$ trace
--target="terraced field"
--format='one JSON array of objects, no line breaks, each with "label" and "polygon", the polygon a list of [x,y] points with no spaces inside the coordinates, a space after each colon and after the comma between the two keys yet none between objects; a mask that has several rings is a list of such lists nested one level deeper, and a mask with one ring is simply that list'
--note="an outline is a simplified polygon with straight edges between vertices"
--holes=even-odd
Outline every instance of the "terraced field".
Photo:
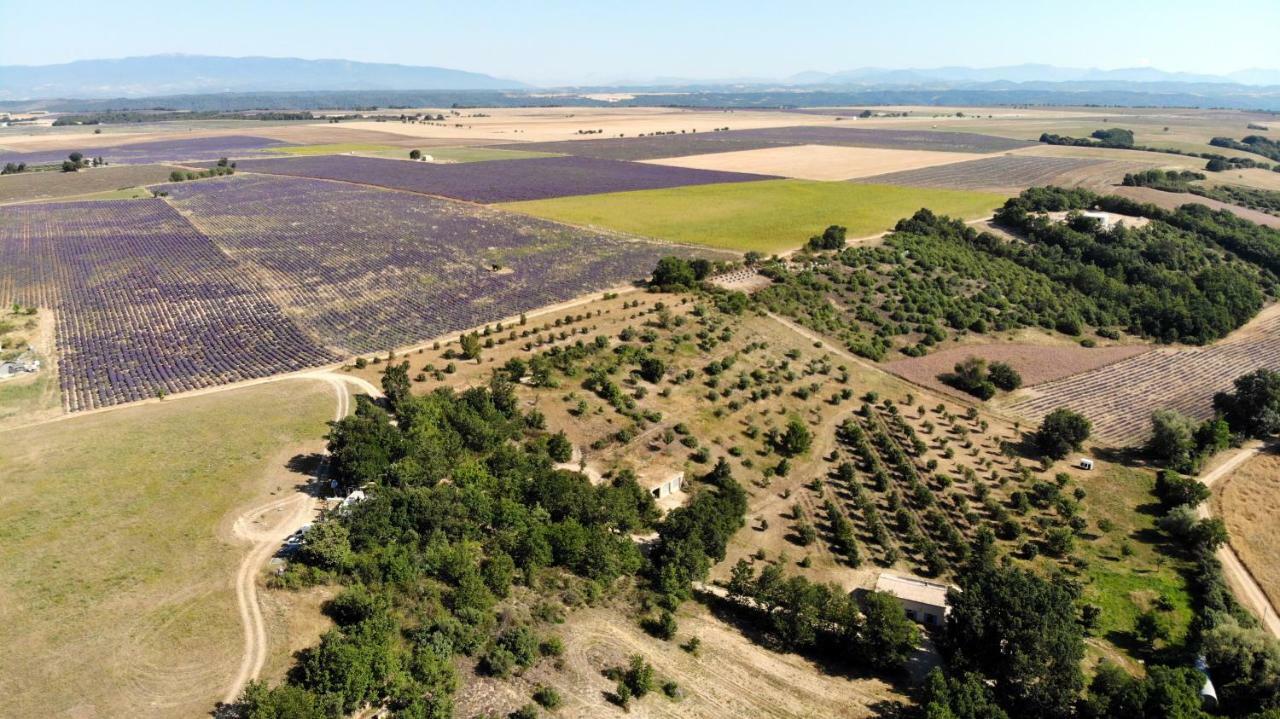
[{"label": "terraced field", "polygon": [[1280,370],[1280,315],[1274,307],[1234,335],[1214,346],[1155,350],[1081,374],[1043,384],[1028,390],[1008,406],[1009,411],[1037,422],[1057,407],[1070,407],[1093,421],[1095,435],[1121,446],[1143,442],[1149,433],[1151,412],[1170,407],[1201,420],[1212,416],[1212,398],[1215,393],[1230,389],[1234,379],[1258,368]]},{"label": "terraced field", "polygon": [[717,183],[744,182],[769,179],[762,175],[681,168],[578,157],[557,157],[450,164],[441,164],[349,156],[318,156],[293,159],[248,161],[239,163],[239,169],[259,173],[342,181],[421,193],[480,203],[519,201]]}]

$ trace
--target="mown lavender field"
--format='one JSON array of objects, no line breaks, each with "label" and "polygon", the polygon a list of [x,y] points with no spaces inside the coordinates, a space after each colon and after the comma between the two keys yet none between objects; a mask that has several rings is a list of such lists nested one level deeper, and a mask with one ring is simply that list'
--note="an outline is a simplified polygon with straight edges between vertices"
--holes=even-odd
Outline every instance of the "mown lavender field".
[{"label": "mown lavender field", "polygon": [[238,168],[243,171],[357,183],[434,195],[484,204],[615,192],[774,179],[763,175],[660,166],[582,157],[557,157],[451,164],[436,164],[340,155],[272,160],[252,160],[239,163]]},{"label": "mown lavender field", "polygon": [[640,137],[574,140],[507,144],[497,148],[557,153],[602,159],[642,160],[813,144],[836,146],[981,153],[1000,152],[1031,146],[1035,143],[974,133],[822,126],[793,126],[787,127],[646,136]]},{"label": "mown lavender field", "polygon": [[202,162],[215,161],[223,157],[229,158],[263,156],[267,148],[288,146],[292,144],[273,139],[242,135],[229,135],[198,138],[154,141],[110,146],[93,146],[33,152],[0,152],[0,165],[11,162],[31,165],[61,163],[72,152],[79,152],[88,159],[101,157],[111,164],[145,164],[171,162]]},{"label": "mown lavender field", "polygon": [[337,357],[317,345],[274,305],[269,297],[229,258],[162,200],[53,203],[10,207],[0,214],[0,298],[6,301],[54,308],[63,406],[72,412],[285,372],[334,361]]},{"label": "mown lavender field", "polygon": [[174,205],[243,269],[318,341],[344,354],[382,350],[463,329],[644,277],[661,256],[694,252],[672,245],[607,234],[449,200],[320,180],[239,175],[216,180],[165,186]]}]

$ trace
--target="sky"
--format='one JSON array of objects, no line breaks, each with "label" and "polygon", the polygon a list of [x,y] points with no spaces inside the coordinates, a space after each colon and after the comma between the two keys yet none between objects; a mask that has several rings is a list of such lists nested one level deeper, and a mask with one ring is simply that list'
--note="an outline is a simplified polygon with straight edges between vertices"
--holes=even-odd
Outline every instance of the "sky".
[{"label": "sky", "polygon": [[1165,70],[1217,74],[1254,67],[1280,68],[1280,43],[1269,37],[1280,25],[1280,0],[1078,0],[1074,2],[953,0],[790,0],[783,2],[630,0],[619,2],[453,0],[449,2],[394,0],[254,0],[188,0],[154,3],[101,0],[0,0],[0,27],[7,28],[0,49],[0,64],[34,65],[175,52],[218,55],[329,58],[450,67],[546,85],[677,77],[701,79],[746,77],[777,78],[804,71],[838,71],[861,67],[916,68],[955,65],[982,67],[1028,63],[1109,69],[1147,65]]}]

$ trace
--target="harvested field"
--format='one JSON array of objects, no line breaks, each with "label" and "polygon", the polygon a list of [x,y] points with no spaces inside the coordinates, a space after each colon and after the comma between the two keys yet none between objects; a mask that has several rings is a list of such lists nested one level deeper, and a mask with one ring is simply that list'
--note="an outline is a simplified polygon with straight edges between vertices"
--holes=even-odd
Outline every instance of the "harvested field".
[{"label": "harvested field", "polygon": [[[459,202],[348,184],[267,176],[238,175],[233,177],[167,186],[172,203],[233,260],[249,278],[320,342],[345,354],[395,348],[637,280],[648,274],[661,256],[673,253],[669,245],[585,230]],[[380,161],[414,167],[417,163]]]},{"label": "harvested field", "polygon": [[896,150],[936,151],[966,153],[986,153],[1006,151],[1029,146],[1028,142],[978,134],[895,129],[877,129],[825,126],[790,126],[758,129],[692,133],[643,137],[532,143],[498,146],[509,149],[524,149],[610,159],[644,160],[714,153],[807,145],[878,148]]},{"label": "harvested field", "polygon": [[653,164],[711,170],[755,173],[811,180],[842,180],[873,175],[893,170],[908,170],[958,162],[970,157],[976,158],[981,156],[963,153],[806,145],[778,147],[755,150],[724,152],[644,161]]},{"label": "harvested field", "polygon": [[[544,662],[514,681],[467,676],[457,696],[457,716],[478,716],[489,710],[501,717],[527,703],[537,683],[556,687],[566,702],[554,715],[568,719],[596,719],[602,717],[668,717],[684,719],[720,719],[728,717],[825,718],[852,719],[882,715],[888,706],[908,699],[882,680],[834,673],[800,655],[772,651],[752,642],[738,629],[715,617],[703,606],[690,602],[678,614],[681,636],[698,636],[703,647],[696,657],[678,647],[678,642],[659,641],[642,632],[633,619],[605,609],[586,609],[573,613],[559,632],[565,642],[564,669],[556,672]],[[605,699],[615,685],[600,674],[607,667],[625,665],[632,654],[642,654],[662,679],[676,680],[684,696],[676,702],[656,691],[643,699],[632,701],[628,714]]]},{"label": "harvested field", "polygon": [[978,189],[1005,189],[1020,190],[1028,187],[1055,184],[1061,185],[1059,177],[1088,168],[1104,165],[1107,161],[1076,158],[1052,158],[1017,155],[1005,155],[944,165],[865,177],[860,181],[870,183],[932,188]]},{"label": "harvested field", "polygon": [[325,421],[333,417],[333,392],[325,382],[297,380],[145,405],[0,432],[0,580],[0,685],[5,689],[5,716],[188,718],[207,715],[236,672],[243,646],[234,580],[243,549],[232,537],[231,526],[237,510],[291,491],[303,477],[287,467],[291,457],[321,450]]},{"label": "harvested field", "polygon": [[186,161],[195,162],[215,161],[223,157],[236,158],[262,155],[265,150],[279,147],[285,144],[280,141],[261,137],[234,135],[219,136],[174,140],[162,140],[110,146],[81,145],[68,147],[64,149],[14,153],[0,153],[0,164],[11,162],[33,165],[59,163],[66,159],[71,152],[80,152],[87,159],[101,157],[111,164],[143,164]]},{"label": "harvested field", "polygon": [[244,161],[237,166],[242,170],[270,174],[342,181],[409,191],[481,203],[505,202],[716,183],[730,183],[763,180],[765,176],[668,167],[580,157],[556,157],[457,164],[453,165],[347,156],[327,156],[295,159]]},{"label": "harvested field", "polygon": [[1280,455],[1273,451],[1265,451],[1247,462],[1218,484],[1211,502],[1215,504],[1213,514],[1226,522],[1232,547],[1274,606],[1280,604]]},{"label": "harvested field", "polygon": [[556,220],[681,242],[742,251],[776,252],[796,248],[831,224],[845,225],[852,239],[888,230],[900,219],[927,205],[940,214],[966,218],[984,217],[1005,201],[1003,195],[872,185],[791,180],[768,181],[695,186],[672,189],[563,198],[507,205],[510,209]]},{"label": "harvested field", "polygon": [[385,120],[342,122],[341,128],[394,133],[407,137],[446,139],[457,145],[458,141],[527,142],[575,140],[593,137],[632,137],[654,133],[702,133],[726,126],[741,129],[782,126],[825,121],[819,118],[779,111],[699,109],[656,107],[527,107],[523,108],[486,108],[481,111],[446,108],[420,108],[430,114],[444,114],[446,119],[441,122],[405,123],[398,120],[401,112],[412,115],[417,109],[399,111],[385,115]]},{"label": "harvested field", "polygon": [[68,410],[83,410],[290,371],[333,361],[336,357],[316,346],[228,257],[162,200],[146,200],[17,205],[0,212],[0,301],[54,308],[63,405]]},{"label": "harvested field", "polygon": [[971,356],[975,356],[991,362],[1004,362],[1009,364],[1022,376],[1024,388],[1086,372],[1150,351],[1149,345],[1123,345],[1089,348],[1073,345],[1054,346],[1011,343],[992,343],[952,347],[934,352],[922,357],[891,361],[882,365],[885,369],[909,381],[942,392],[958,392],[938,379],[939,375],[952,372],[955,364]]},{"label": "harvested field", "polygon": [[1094,434],[1119,446],[1142,442],[1149,433],[1151,412],[1171,407],[1200,420],[1212,416],[1212,397],[1217,392],[1230,389],[1235,378],[1259,368],[1280,369],[1280,305],[1272,305],[1250,323],[1222,341],[1207,347],[1161,348],[1074,376],[1048,382],[1016,394],[1007,409],[1037,423],[1056,407],[1070,407],[1093,421]]},{"label": "harvested field", "polygon": [[1239,217],[1264,226],[1280,228],[1280,217],[1259,211],[1189,193],[1168,192],[1149,187],[1128,187],[1122,186],[1111,189],[1108,193],[1117,195],[1141,202],[1154,204],[1165,209],[1172,210],[1186,204],[1200,204],[1215,210],[1225,210]]},{"label": "harvested field", "polygon": [[134,166],[115,166],[92,168],[73,173],[55,172],[30,172],[0,177],[0,203],[46,200],[69,197],[165,182],[174,168],[162,165],[138,165]]}]

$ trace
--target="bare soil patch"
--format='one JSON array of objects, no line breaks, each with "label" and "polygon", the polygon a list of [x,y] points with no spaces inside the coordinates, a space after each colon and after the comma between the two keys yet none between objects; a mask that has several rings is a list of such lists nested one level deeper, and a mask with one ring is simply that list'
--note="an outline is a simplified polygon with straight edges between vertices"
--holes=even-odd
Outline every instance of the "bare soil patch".
[{"label": "bare soil patch", "polygon": [[[456,715],[465,717],[495,710],[500,717],[530,701],[530,695],[538,683],[555,687],[564,698],[564,704],[554,715],[568,719],[596,719],[604,717],[672,717],[686,719],[721,719],[727,717],[825,717],[856,718],[873,716],[890,703],[904,703],[906,698],[880,679],[834,675],[801,656],[772,651],[754,643],[737,628],[719,620],[700,604],[687,603],[678,614],[680,630],[676,641],[666,642],[648,636],[629,618],[607,609],[590,609],[574,612],[560,631],[566,647],[563,670],[555,671],[545,662],[518,679],[506,681],[484,678],[464,673],[464,685],[458,690]],[[674,702],[657,691],[631,703],[629,713],[606,701],[615,684],[600,674],[604,669],[625,664],[633,654],[642,654],[653,666],[659,678],[677,681],[684,697]],[[678,645],[695,635],[702,641],[698,657],[682,650]]]},{"label": "bare soil patch", "polygon": [[1280,455],[1274,451],[1262,453],[1250,460],[1217,485],[1213,499],[1214,513],[1227,523],[1232,548],[1264,591],[1273,605],[1280,604]]},{"label": "bare soil patch", "polygon": [[696,155],[645,161],[656,164],[702,169],[754,173],[813,180],[841,180],[867,177],[884,173],[918,169],[982,158],[981,154],[919,150],[901,150],[859,147],[841,147],[811,144],[804,145]]},{"label": "bare soil patch", "polygon": [[941,350],[922,357],[897,360],[883,364],[885,369],[911,382],[942,392],[955,392],[938,379],[939,375],[952,371],[955,364],[971,356],[976,356],[991,362],[1007,362],[1022,376],[1024,386],[1031,386],[1092,370],[1152,350],[1149,345],[1122,345],[1088,348],[1077,345],[1055,346],[1007,343],[993,343],[961,346]]}]

